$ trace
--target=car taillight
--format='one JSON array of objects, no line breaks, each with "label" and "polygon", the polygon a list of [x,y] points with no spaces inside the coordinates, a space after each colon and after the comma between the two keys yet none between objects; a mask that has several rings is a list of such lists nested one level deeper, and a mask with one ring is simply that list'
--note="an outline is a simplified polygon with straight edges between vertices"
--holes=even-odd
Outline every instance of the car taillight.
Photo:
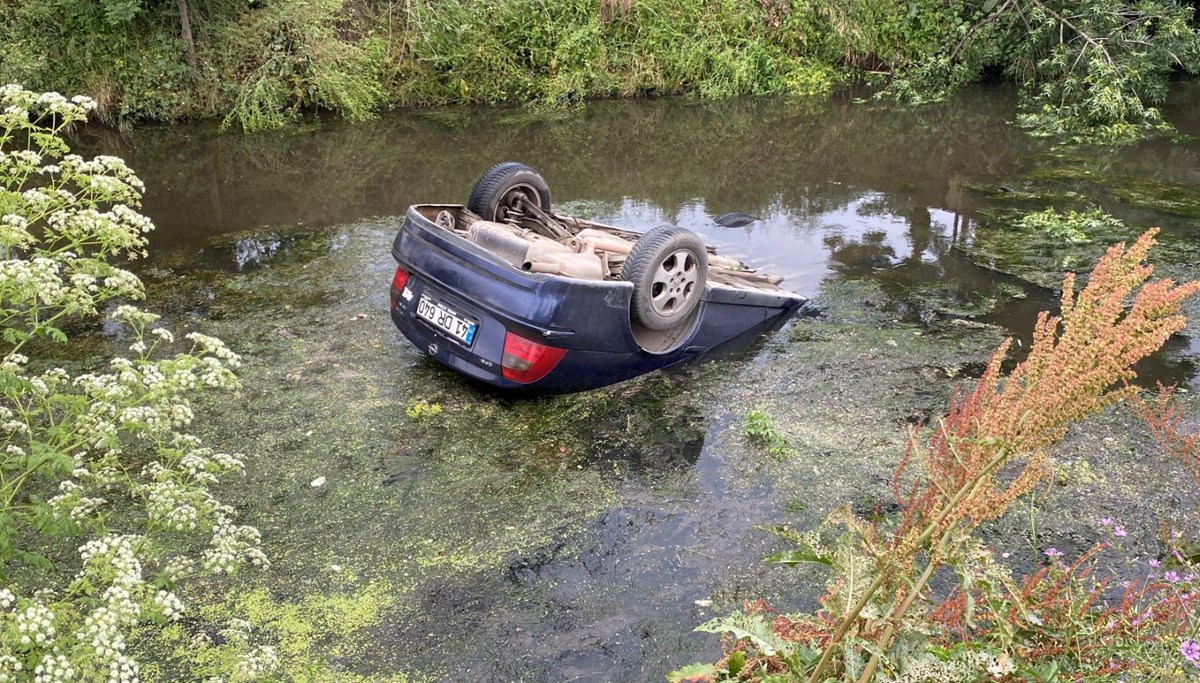
[{"label": "car taillight", "polygon": [[390,290],[390,300],[391,308],[395,309],[409,277],[408,272],[401,268],[397,268],[393,278]]},{"label": "car taillight", "polygon": [[566,354],[566,350],[541,344],[516,335],[510,332],[506,332],[502,361],[502,370],[504,378],[516,382],[526,384],[539,380],[552,370]]}]

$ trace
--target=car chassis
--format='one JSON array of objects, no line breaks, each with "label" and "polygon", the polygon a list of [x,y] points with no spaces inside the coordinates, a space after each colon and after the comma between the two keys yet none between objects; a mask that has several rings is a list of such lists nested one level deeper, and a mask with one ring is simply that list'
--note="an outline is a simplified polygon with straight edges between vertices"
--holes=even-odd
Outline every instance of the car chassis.
[{"label": "car chassis", "polygon": [[692,232],[668,225],[643,233],[551,212],[546,182],[532,168],[511,161],[491,168],[476,184],[467,206],[452,204],[410,205],[390,250],[398,266],[391,286],[390,309],[393,322],[414,345],[436,360],[468,376],[505,389],[561,394],[600,387],[690,360],[779,328],[808,301],[804,297],[779,287],[780,277],[761,274],[738,261],[719,256]]}]

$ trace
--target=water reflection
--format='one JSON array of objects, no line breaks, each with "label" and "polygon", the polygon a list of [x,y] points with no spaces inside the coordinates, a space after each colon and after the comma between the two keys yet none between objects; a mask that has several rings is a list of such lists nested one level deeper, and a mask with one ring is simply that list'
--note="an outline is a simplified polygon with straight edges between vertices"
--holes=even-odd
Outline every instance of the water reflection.
[{"label": "water reflection", "polygon": [[210,126],[139,129],[124,139],[106,130],[89,130],[87,144],[95,150],[123,154],[148,182],[146,209],[161,227],[155,238],[163,243],[185,242],[216,233],[298,223],[329,226],[372,215],[395,215],[416,201],[462,201],[479,173],[498,160],[520,159],[541,170],[550,181],[556,201],[582,200],[618,206],[625,201],[656,207],[667,222],[702,210],[707,218],[733,210],[765,215],[771,224],[805,223],[809,217],[844,209],[873,192],[879,212],[915,203],[940,206],[952,192],[947,180],[961,174],[998,173],[1014,168],[1023,154],[1025,137],[997,123],[1011,113],[1012,99],[1004,92],[978,91],[953,104],[911,111],[855,102],[849,94],[824,106],[776,100],[753,100],[701,105],[685,102],[608,102],[593,104],[568,118],[496,124],[504,112],[490,109],[456,111],[450,118],[408,113],[357,126],[329,120],[285,133],[250,136],[218,136]]},{"label": "water reflection", "polygon": [[[1179,235],[1194,230],[1194,219],[1148,209],[1132,201],[1112,199],[1103,182],[1142,178],[1193,191],[1200,186],[1200,145],[1159,141],[1100,153],[1067,153],[1036,142],[1007,123],[1015,117],[1015,98],[1007,88],[976,88],[947,103],[912,109],[862,102],[850,92],[820,104],[773,99],[707,103],[684,101],[599,102],[565,115],[540,116],[519,110],[453,109],[392,115],[364,125],[321,120],[281,133],[218,136],[211,126],[139,129],[126,138],[105,130],[87,130],[83,146],[126,157],[147,181],[146,211],[159,226],[151,246],[157,250],[201,247],[217,234],[300,224],[316,227],[341,224],[372,215],[400,215],[411,202],[464,201],[479,173],[500,160],[521,160],[539,169],[549,181],[556,208],[602,221],[643,228],[669,222],[693,229],[727,253],[785,276],[791,289],[812,294],[827,276],[880,279],[901,316],[984,315],[1026,335],[1034,312],[1053,300],[1047,293],[975,264],[964,256],[983,208],[996,205],[987,190],[1035,172],[1041,177],[1039,191],[1055,191],[1082,204],[1097,203],[1134,225],[1160,224]],[[230,261],[240,268],[259,261],[271,244],[248,239]],[[712,218],[734,210],[762,217],[745,227],[721,228]],[[1178,105],[1170,111],[1184,129],[1194,125],[1194,112]],[[1183,89],[1173,103],[1200,99],[1200,88]]]}]

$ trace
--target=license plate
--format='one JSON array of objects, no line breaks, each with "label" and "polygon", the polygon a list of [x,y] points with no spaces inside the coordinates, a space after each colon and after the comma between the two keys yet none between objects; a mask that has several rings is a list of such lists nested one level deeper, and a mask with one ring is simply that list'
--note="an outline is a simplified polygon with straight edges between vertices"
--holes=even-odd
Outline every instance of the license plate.
[{"label": "license plate", "polygon": [[478,326],[443,304],[435,302],[423,295],[418,299],[417,314],[424,319],[468,346],[472,345]]}]

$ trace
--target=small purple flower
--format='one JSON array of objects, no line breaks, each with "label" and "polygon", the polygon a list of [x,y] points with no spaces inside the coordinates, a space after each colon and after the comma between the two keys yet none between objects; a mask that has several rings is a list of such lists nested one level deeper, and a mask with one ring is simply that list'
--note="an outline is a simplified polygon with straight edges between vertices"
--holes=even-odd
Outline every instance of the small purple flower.
[{"label": "small purple flower", "polygon": [[1161,566],[1161,561],[1157,559],[1150,559],[1147,564],[1152,568],[1157,568]]},{"label": "small purple flower", "polygon": [[1114,536],[1119,537],[1123,537],[1127,536],[1127,532],[1122,526],[1118,525],[1114,525],[1113,532]]},{"label": "small purple flower", "polygon": [[1174,571],[1168,571],[1163,575],[1163,579],[1170,583],[1176,583],[1180,581],[1180,577],[1178,573]]},{"label": "small purple flower", "polygon": [[1045,555],[1052,560],[1063,556],[1062,552],[1053,547],[1051,547],[1044,552]]},{"label": "small purple flower", "polygon": [[1181,642],[1180,650],[1184,658],[1188,661],[1194,664],[1200,663],[1200,645],[1194,640],[1185,640]]},{"label": "small purple flower", "polygon": [[1114,523],[1111,517],[1105,517],[1099,520],[1099,524],[1102,526],[1110,526]]}]

